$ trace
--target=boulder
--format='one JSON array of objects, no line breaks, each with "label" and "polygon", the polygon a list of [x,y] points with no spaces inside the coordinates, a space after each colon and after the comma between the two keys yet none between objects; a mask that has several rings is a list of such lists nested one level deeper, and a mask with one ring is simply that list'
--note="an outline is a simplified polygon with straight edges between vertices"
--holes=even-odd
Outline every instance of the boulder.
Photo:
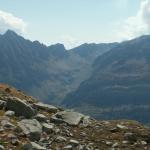
[{"label": "boulder", "polygon": [[42,131],[42,127],[40,123],[35,119],[25,119],[21,120],[19,123],[18,121],[18,126],[22,129],[23,133],[28,136],[31,141],[33,141],[38,140],[36,141],[40,140],[40,138]]},{"label": "boulder", "polygon": [[64,122],[70,125],[75,125],[75,126],[79,124],[84,118],[85,116],[82,114],[76,112],[70,111],[62,111],[60,112],[59,112],[53,115],[51,118],[52,121],[57,122],[59,123]]},{"label": "boulder", "polygon": [[39,102],[38,103],[34,103],[35,108],[43,110],[49,112],[54,112],[54,113],[58,111],[58,108],[52,105],[46,104]]},{"label": "boulder", "polygon": [[26,118],[30,118],[36,114],[34,109],[28,104],[26,103],[22,100],[18,98],[14,97],[8,97],[7,100],[6,109],[9,110],[10,110],[14,111],[16,116],[24,116]]}]

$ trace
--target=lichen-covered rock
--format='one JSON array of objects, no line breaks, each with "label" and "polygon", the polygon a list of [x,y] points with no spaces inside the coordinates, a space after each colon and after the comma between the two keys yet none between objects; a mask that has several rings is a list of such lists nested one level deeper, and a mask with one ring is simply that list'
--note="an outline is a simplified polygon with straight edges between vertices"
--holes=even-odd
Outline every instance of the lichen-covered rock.
[{"label": "lichen-covered rock", "polygon": [[36,114],[35,110],[28,104],[22,100],[16,97],[8,97],[7,100],[6,108],[7,110],[11,110],[14,111],[16,116],[23,116],[27,118],[30,118]]},{"label": "lichen-covered rock", "polygon": [[19,123],[18,121],[18,125],[22,130],[25,135],[27,135],[31,141],[38,140],[39,140],[42,132],[42,127],[40,123],[35,119],[25,119],[21,120]]}]

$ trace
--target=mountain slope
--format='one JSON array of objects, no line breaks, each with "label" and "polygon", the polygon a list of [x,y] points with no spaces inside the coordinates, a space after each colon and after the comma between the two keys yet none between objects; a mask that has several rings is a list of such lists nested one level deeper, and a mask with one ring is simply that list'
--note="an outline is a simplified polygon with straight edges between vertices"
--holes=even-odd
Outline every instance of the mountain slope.
[{"label": "mountain slope", "polygon": [[[76,91],[71,94],[69,94],[63,102],[64,105],[72,107],[76,107],[78,110],[80,109],[91,114],[97,112],[95,115],[98,118],[118,118],[123,117],[127,118],[136,119],[144,122],[147,121],[149,115],[150,101],[150,93],[149,95],[150,87],[150,36],[142,36],[142,37],[129,41],[124,42],[120,44],[116,47],[96,59],[93,65],[93,72],[91,76],[88,80],[81,83],[80,87]],[[144,114],[145,119],[139,114]],[[81,109],[81,105],[83,108]]]},{"label": "mountain slope", "polygon": [[0,150],[6,150],[10,149],[17,150],[48,150],[52,149],[54,150],[59,149],[64,150],[68,149],[77,150],[94,150],[99,149],[103,150],[112,149],[137,149],[141,150],[146,149],[150,149],[150,129],[142,125],[136,121],[128,120],[98,121],[89,117],[84,115],[77,112],[65,110],[61,108],[39,102],[35,99],[21,92],[16,89],[9,86],[0,84]]},{"label": "mountain slope", "polygon": [[[112,44],[86,44],[83,49],[82,46],[77,48],[74,50],[67,51],[63,45],[59,44],[48,46],[48,47],[42,44],[37,41],[32,42],[23,38],[12,31],[8,30],[5,34],[0,36],[0,82],[12,85],[44,101],[48,102],[52,102],[56,104],[59,104],[61,100],[65,97],[65,95],[74,90],[80,85],[80,83],[89,77],[91,73],[91,65],[96,58],[103,53],[107,51],[116,45],[116,43]],[[81,57],[78,53],[83,50],[85,56]],[[90,48],[90,52],[86,53],[86,47]]]}]

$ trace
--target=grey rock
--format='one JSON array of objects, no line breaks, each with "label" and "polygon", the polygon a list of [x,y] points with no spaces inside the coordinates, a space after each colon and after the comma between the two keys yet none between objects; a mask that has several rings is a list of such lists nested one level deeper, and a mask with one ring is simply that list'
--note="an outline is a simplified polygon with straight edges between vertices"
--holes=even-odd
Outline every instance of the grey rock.
[{"label": "grey rock", "polygon": [[115,148],[119,146],[119,144],[117,142],[113,144],[112,147]]},{"label": "grey rock", "polygon": [[143,145],[147,145],[147,142],[145,141],[141,141],[142,146]]},{"label": "grey rock", "polygon": [[2,127],[6,129],[15,129],[16,128],[15,125],[14,125],[7,120],[2,120],[1,123]]},{"label": "grey rock", "polygon": [[22,129],[23,133],[29,137],[31,141],[40,140],[40,138],[42,131],[42,127],[40,123],[35,119],[23,119],[25,120],[20,120],[22,121],[18,122],[18,126]]},{"label": "grey rock", "polygon": [[42,114],[38,114],[35,116],[35,120],[36,119],[40,122],[47,122],[48,118],[44,115]]},{"label": "grey rock", "polygon": [[61,130],[59,128],[55,127],[54,129],[54,133],[57,134],[61,132]]},{"label": "grey rock", "polygon": [[0,109],[4,109],[6,105],[6,102],[2,100],[0,100]]},{"label": "grey rock", "polygon": [[85,150],[85,148],[86,150],[85,145],[79,145],[79,150]]},{"label": "grey rock", "polygon": [[83,120],[82,121],[82,126],[85,127],[87,127],[90,123],[91,125],[90,117],[88,116],[84,116]]},{"label": "grey rock", "polygon": [[73,146],[71,145],[66,145],[64,148],[64,149],[73,150]]},{"label": "grey rock", "polygon": [[35,115],[35,111],[30,105],[26,103],[22,100],[18,98],[14,97],[8,97],[7,100],[6,109],[9,110],[10,110],[14,111],[16,116],[23,116],[27,118],[30,118]]},{"label": "grey rock", "polygon": [[54,112],[54,113],[58,111],[58,108],[52,105],[46,104],[39,102],[38,103],[34,103],[34,106],[38,109],[44,110],[48,112]]},{"label": "grey rock", "polygon": [[19,143],[17,136],[16,136],[13,134],[9,134],[8,137],[11,141],[12,144],[14,145],[18,145]]},{"label": "grey rock", "polygon": [[62,111],[60,112],[59,112],[55,114],[51,117],[51,120],[58,123],[64,122],[70,125],[75,125],[75,126],[79,124],[84,117],[84,115],[76,112],[68,111]]},{"label": "grey rock", "polygon": [[0,150],[4,150],[4,146],[2,145],[0,145]]},{"label": "grey rock", "polygon": [[128,144],[130,142],[126,141],[122,141],[122,144]]},{"label": "grey rock", "polygon": [[5,112],[5,116],[7,116],[11,117],[15,115],[15,112],[10,110],[9,110]]},{"label": "grey rock", "polygon": [[54,140],[57,142],[64,142],[68,140],[64,137],[60,136],[59,136]]},{"label": "grey rock", "polygon": [[31,142],[29,143],[24,144],[22,149],[25,150],[45,150],[47,149],[34,142]]},{"label": "grey rock", "polygon": [[129,133],[125,133],[124,136],[124,140],[126,140],[132,143],[136,142],[137,140],[137,136],[133,133],[127,132]]},{"label": "grey rock", "polygon": [[119,128],[115,127],[108,130],[113,133],[118,132],[119,132]]},{"label": "grey rock", "polygon": [[106,145],[111,146],[113,143],[109,141],[106,141]]},{"label": "grey rock", "polygon": [[54,130],[54,124],[50,124],[44,123],[42,124],[43,128],[43,131],[47,133],[52,133]]},{"label": "grey rock", "polygon": [[125,126],[120,124],[117,124],[117,128],[122,129],[127,129],[129,128]]},{"label": "grey rock", "polygon": [[79,141],[72,139],[68,142],[72,145],[75,146],[79,145]]}]

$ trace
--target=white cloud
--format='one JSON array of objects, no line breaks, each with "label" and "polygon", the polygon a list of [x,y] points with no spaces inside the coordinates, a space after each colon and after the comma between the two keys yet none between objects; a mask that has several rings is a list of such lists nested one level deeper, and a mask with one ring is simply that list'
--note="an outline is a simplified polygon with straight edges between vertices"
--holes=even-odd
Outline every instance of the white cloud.
[{"label": "white cloud", "polygon": [[59,41],[61,42],[59,43],[63,43],[67,49],[70,49],[77,46],[81,44],[82,42],[78,40],[72,36],[68,35],[65,35],[61,36]]},{"label": "white cloud", "polygon": [[145,34],[150,34],[150,0],[141,0],[140,8],[136,15],[128,18],[122,22],[118,23],[115,30],[114,31],[115,37],[116,35],[116,40],[125,40],[137,37],[138,36]]},{"label": "white cloud", "polygon": [[13,14],[6,12],[0,10],[0,33],[4,33],[5,31],[9,29],[13,30],[18,33],[24,33],[26,30],[27,24],[20,18],[14,16]]}]

